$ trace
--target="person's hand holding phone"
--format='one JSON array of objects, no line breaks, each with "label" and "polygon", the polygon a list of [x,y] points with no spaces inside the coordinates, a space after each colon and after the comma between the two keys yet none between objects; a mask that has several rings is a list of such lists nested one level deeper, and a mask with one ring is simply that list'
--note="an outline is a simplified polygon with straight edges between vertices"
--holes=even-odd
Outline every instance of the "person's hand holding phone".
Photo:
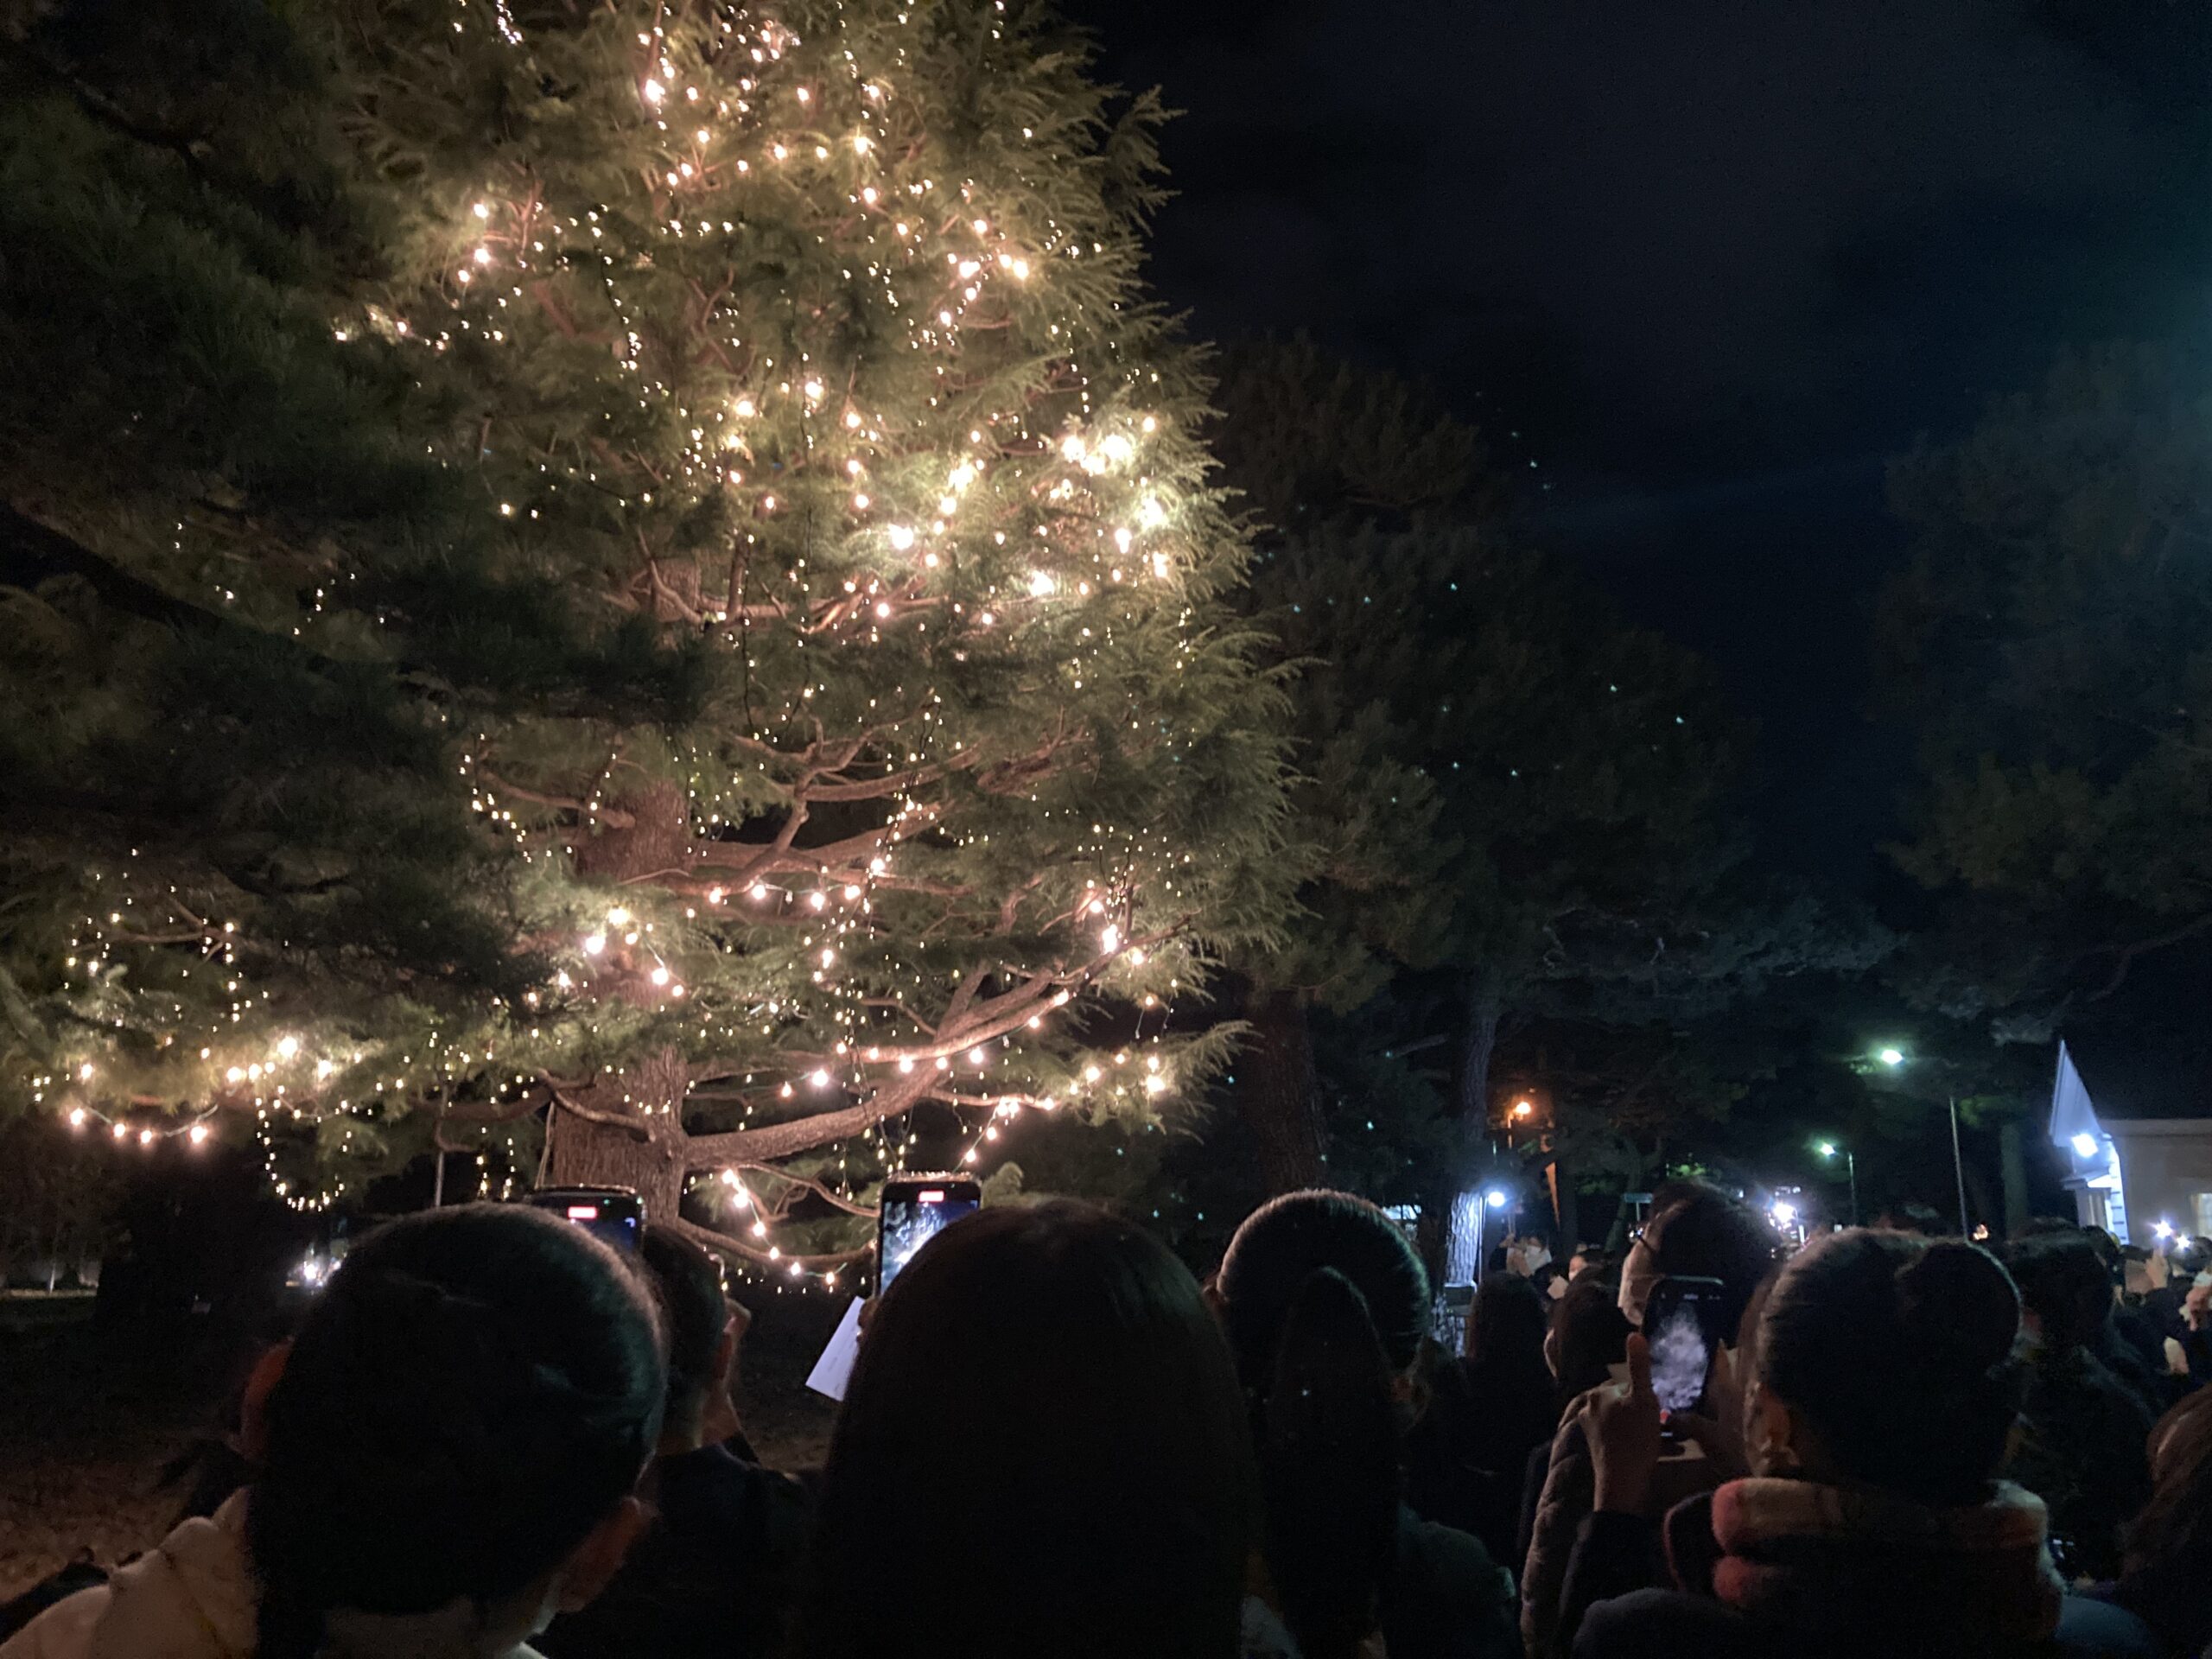
[{"label": "person's hand holding phone", "polygon": [[1662,1413],[1653,1386],[1649,1346],[1640,1332],[1627,1338],[1627,1381],[1604,1384],[1584,1395],[1579,1415],[1592,1460],[1595,1480],[1594,1508],[1600,1511],[1642,1515],[1649,1509],[1654,1474],[1662,1452]]},{"label": "person's hand holding phone", "polygon": [[1724,1346],[1715,1350],[1704,1410],[1671,1412],[1665,1418],[1667,1431],[1677,1439],[1694,1444],[1709,1461],[1711,1478],[1719,1483],[1745,1477],[1751,1473],[1742,1442],[1743,1384],[1738,1374],[1738,1351]]}]

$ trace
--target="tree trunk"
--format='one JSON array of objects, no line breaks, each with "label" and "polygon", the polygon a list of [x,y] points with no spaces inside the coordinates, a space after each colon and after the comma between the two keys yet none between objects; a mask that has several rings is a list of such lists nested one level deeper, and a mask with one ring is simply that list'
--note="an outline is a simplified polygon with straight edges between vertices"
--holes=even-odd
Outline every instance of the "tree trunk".
[{"label": "tree trunk", "polygon": [[1271,1194],[1319,1185],[1323,1173],[1323,1137],[1306,1006],[1296,991],[1256,991],[1248,1007],[1254,1030],[1246,1046],[1236,1098],[1239,1113],[1255,1144],[1262,1179]]},{"label": "tree trunk", "polygon": [[[1560,1240],[1560,1254],[1564,1256],[1572,1253],[1573,1247],[1581,1243],[1578,1192],[1572,1174],[1563,1160],[1554,1154],[1551,1159],[1550,1172]],[[1564,1260],[1560,1264],[1564,1271]]]},{"label": "tree trunk", "polygon": [[[569,1091],[549,1110],[543,1180],[550,1185],[617,1185],[634,1189],[644,1198],[649,1224],[677,1220],[690,1154],[682,1121],[690,1076],[672,1049],[646,1057],[620,1074],[601,1073],[588,1086]],[[624,794],[615,804],[628,821],[579,840],[573,855],[579,874],[591,879],[628,882],[686,862],[692,842],[686,797],[673,783],[658,782]],[[656,998],[642,964],[630,963],[612,938],[601,969],[605,992],[623,1000],[648,1004]]]},{"label": "tree trunk", "polygon": [[2018,1122],[2009,1122],[2001,1126],[1999,1138],[2004,1206],[2003,1233],[2007,1239],[2019,1236],[2030,1218],[2030,1202],[2023,1134]]},{"label": "tree trunk", "polygon": [[1480,970],[1471,983],[1457,1070],[1457,1113],[1461,1122],[1478,1134],[1488,1122],[1490,1070],[1501,1014],[1500,1001],[1490,973]]},{"label": "tree trunk", "polygon": [[672,1051],[647,1058],[624,1075],[605,1075],[590,1087],[566,1093],[566,1097],[594,1116],[588,1117],[557,1103],[551,1108],[548,1128],[547,1183],[551,1185],[613,1185],[632,1188],[644,1197],[648,1224],[677,1220],[687,1173],[689,1147],[681,1116],[689,1078],[683,1063]]}]

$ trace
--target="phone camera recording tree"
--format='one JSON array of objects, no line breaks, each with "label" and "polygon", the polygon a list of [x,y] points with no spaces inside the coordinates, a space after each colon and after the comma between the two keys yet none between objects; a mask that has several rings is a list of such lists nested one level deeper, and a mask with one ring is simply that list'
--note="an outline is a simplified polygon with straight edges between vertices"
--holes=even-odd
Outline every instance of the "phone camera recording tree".
[{"label": "phone camera recording tree", "polygon": [[770,8],[428,0],[384,5],[155,7],[124,29],[99,6],[60,6],[20,41],[30,73],[1,119],[6,351],[2,681],[20,719],[0,734],[0,1052],[6,1094],[136,1135],[256,1133],[287,1196],[320,1204],[430,1144],[461,1153],[474,1193],[545,1173],[555,1182],[631,1185],[664,1217],[704,1176],[691,1217],[774,1271],[831,1270],[851,1253],[871,1185],[902,1164],[925,1104],[982,1157],[1029,1111],[1143,1118],[1188,1103],[1225,1046],[1190,1007],[1214,954],[1268,938],[1283,904],[1270,864],[1281,812],[1276,695],[1223,598],[1244,575],[1247,546],[1207,483],[1199,365],[1138,276],[1160,110],[1091,84],[1082,45],[1041,9],[974,0],[799,0]]}]

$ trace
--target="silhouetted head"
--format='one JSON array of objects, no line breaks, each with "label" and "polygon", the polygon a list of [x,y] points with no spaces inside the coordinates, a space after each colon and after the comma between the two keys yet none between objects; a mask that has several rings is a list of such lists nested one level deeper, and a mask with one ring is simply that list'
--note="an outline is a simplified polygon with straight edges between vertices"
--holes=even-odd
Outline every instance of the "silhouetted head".
[{"label": "silhouetted head", "polygon": [[1400,1489],[1400,1444],[1431,1313],[1426,1271],[1402,1230],[1373,1204],[1342,1192],[1308,1191],[1278,1197],[1249,1217],[1233,1236],[1214,1285],[1253,1417],[1267,1506],[1266,1555],[1287,1620],[1306,1659],[1342,1659],[1376,1626],[1380,1592],[1394,1560]]},{"label": "silhouetted head", "polygon": [[1624,1262],[1618,1304],[1624,1317],[1639,1325],[1652,1289],[1662,1277],[1711,1277],[1721,1284],[1716,1322],[1722,1332],[1736,1332],[1754,1292],[1772,1270],[1777,1254],[1775,1234],[1764,1219],[1744,1204],[1712,1187],[1694,1183],[1672,1183]]},{"label": "silhouetted head", "polygon": [[2025,1376],[2016,1357],[2020,1323],[2018,1297],[2003,1267],[1977,1245],[1854,1229],[1816,1241],[1787,1264],[1767,1300],[1758,1329],[1756,1382],[1747,1402],[1746,1443],[1758,1471],[1879,1487],[1937,1506],[1980,1502],[2002,1463],[2024,1393]]},{"label": "silhouetted head", "polygon": [[1916,1202],[1905,1202],[1886,1209],[1876,1217],[1873,1224],[1878,1230],[1897,1231],[1931,1237],[1942,1236],[1948,1230],[1941,1215],[1929,1205]]},{"label": "silhouetted head", "polygon": [[830,1452],[799,1630],[804,1659],[870,1659],[906,1651],[958,1652],[966,1659],[1095,1659],[1234,1654],[1255,1504],[1243,1408],[1227,1347],[1194,1279],[1163,1246],[1137,1227],[1086,1205],[988,1208],[934,1236],[899,1275],[870,1320]]},{"label": "silhouetted head", "polygon": [[2047,1350],[2062,1354],[2094,1343],[2111,1315],[2113,1280],[2094,1239],[2082,1230],[2068,1229],[2031,1235],[2016,1242],[2007,1252],[2007,1263],[2032,1329]]},{"label": "silhouetted head", "polygon": [[1612,1367],[1625,1362],[1627,1338],[1632,1328],[1618,1307],[1618,1286],[1600,1273],[1577,1278],[1553,1311],[1544,1354],[1555,1379],[1557,1395],[1562,1404],[1606,1382]]},{"label": "silhouetted head", "polygon": [[504,1652],[562,1608],[583,1605],[618,1566],[639,1516],[631,1494],[658,1440],[665,1383],[656,1309],[636,1276],[610,1249],[584,1231],[526,1207],[471,1205],[408,1217],[384,1227],[347,1255],[303,1319],[266,1405],[264,1454],[248,1509],[251,1549],[262,1586],[258,1659],[310,1659],[336,1625],[436,1615],[449,1645]]},{"label": "silhouetted head", "polygon": [[696,1445],[709,1393],[727,1386],[735,1335],[719,1268],[709,1252],[668,1225],[658,1224],[646,1227],[639,1250],[663,1313],[668,1334],[668,1389],[664,1421],[664,1440]]},{"label": "silhouetted head", "polygon": [[1541,1370],[1549,1306],[1532,1281],[1510,1274],[1487,1275],[1477,1288],[1469,1312],[1462,1353],[1471,1364],[1503,1370]]}]

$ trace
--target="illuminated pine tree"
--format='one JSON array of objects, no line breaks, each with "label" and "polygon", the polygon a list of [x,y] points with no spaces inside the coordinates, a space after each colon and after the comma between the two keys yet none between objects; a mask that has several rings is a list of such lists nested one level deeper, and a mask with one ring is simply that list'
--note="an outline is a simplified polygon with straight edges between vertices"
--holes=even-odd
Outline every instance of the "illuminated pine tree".
[{"label": "illuminated pine tree", "polygon": [[664,1217],[696,1185],[690,1216],[779,1271],[836,1268],[882,1171],[944,1147],[995,1166],[1034,1110],[1132,1119],[1186,1109],[1224,1049],[1190,1006],[1214,950],[1265,939],[1281,915],[1277,708],[1222,596],[1243,578],[1246,548],[1206,486],[1195,358],[1140,285],[1142,216],[1157,198],[1152,102],[1111,102],[1049,14],[978,0],[798,0],[769,8],[433,0],[263,11],[239,0],[185,0],[148,15],[65,5],[17,43],[28,71],[0,130],[6,389],[3,694],[27,715],[0,737],[1,1089],[126,1137],[254,1126],[289,1196],[321,1203],[432,1141],[471,1154],[469,1191],[545,1176],[634,1185]]}]

